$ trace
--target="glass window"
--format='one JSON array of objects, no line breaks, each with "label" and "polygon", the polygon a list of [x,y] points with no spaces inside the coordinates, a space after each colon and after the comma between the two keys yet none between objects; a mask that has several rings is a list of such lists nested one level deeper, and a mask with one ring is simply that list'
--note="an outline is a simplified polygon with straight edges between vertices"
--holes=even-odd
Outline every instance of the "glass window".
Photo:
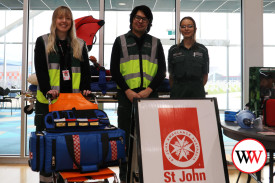
[{"label": "glass window", "polygon": [[[205,45],[209,49],[210,63],[210,67],[209,80],[206,87],[209,97],[217,97],[220,109],[230,109],[241,108],[241,46],[240,42],[241,38],[241,17],[240,12],[241,0],[231,1],[218,1],[212,2],[208,1],[186,0],[181,0],[180,17],[191,16],[197,21],[197,41]],[[137,5],[144,4],[150,7],[154,15],[153,25],[149,33],[154,36],[160,38],[163,45],[165,55],[167,59],[169,49],[175,42],[175,27],[180,22],[175,22],[175,1],[150,1],[117,3],[117,1],[109,1],[105,0],[104,49],[104,65],[106,69],[110,69],[110,58],[113,44],[116,37],[129,31],[129,16],[132,9]],[[13,7],[0,6],[0,86],[5,88],[16,89],[20,90],[21,86],[22,54],[22,36],[23,10],[22,1],[12,0]],[[78,1],[65,1],[61,0],[51,1],[43,1],[29,0],[29,18],[28,37],[29,41],[28,54],[28,70],[27,76],[35,72],[34,67],[34,52],[35,42],[38,37],[49,32],[53,10],[57,7],[61,5],[69,6],[72,10],[75,19],[81,17],[91,15],[95,18],[99,19],[99,6],[100,0]],[[0,155],[5,154],[20,154],[20,129],[21,111],[14,109],[17,104],[19,109],[21,103],[16,99],[11,103],[1,103],[0,110],[0,115],[1,119],[6,119],[0,125]],[[275,66],[272,58],[275,47],[273,37],[274,27],[271,23],[274,17],[269,11],[265,11],[264,18],[264,59],[265,66]],[[104,104],[104,107],[107,111],[112,124],[116,124],[116,110],[117,104]],[[89,54],[98,58],[99,52],[99,37],[97,32],[97,40]],[[35,130],[33,118],[34,114],[27,116],[28,133]],[[10,141],[10,136],[15,137]],[[264,3],[265,8],[269,7]],[[27,102],[28,106],[32,103]],[[10,110],[12,107],[12,116]]]},{"label": "glass window", "polygon": [[[190,16],[193,17],[196,22],[197,28],[196,37],[198,42],[204,44],[208,49],[210,62],[209,69],[208,81],[205,87],[207,93],[208,93],[207,97],[216,97],[218,101],[219,110],[232,109],[241,109],[241,38],[241,27],[240,29],[241,22],[240,13],[237,8],[230,11],[223,10],[223,6],[219,7],[220,10],[215,10],[218,12],[212,12],[211,8],[207,6],[207,2],[202,3],[195,12],[185,9],[185,1],[183,1],[181,7],[181,13],[180,17]],[[240,7],[240,1],[234,1],[234,7]],[[200,7],[205,7],[200,11]]]},{"label": "glass window", "polygon": [[7,91],[11,91],[0,95],[0,98],[7,97],[12,97],[10,102],[0,102],[0,116],[1,120],[0,127],[0,155],[20,155],[20,126],[21,112],[19,108],[20,103],[20,99],[15,91],[21,89],[21,80],[22,58],[22,30],[23,26],[22,25],[23,10],[22,4],[18,2],[19,3],[15,3],[13,8],[5,7],[0,8],[0,87],[4,88]]},{"label": "glass window", "polygon": [[[130,14],[132,10],[135,6],[142,5],[140,4],[134,4],[134,6],[120,5],[110,7],[108,1],[105,1],[105,19],[104,50],[104,66],[109,69],[110,65],[110,60],[112,48],[114,42],[117,37],[128,32],[130,29]],[[166,58],[168,54],[168,50],[171,45],[175,43],[175,40],[169,40],[171,39],[175,39],[175,1],[167,3],[161,1],[159,7],[155,7],[151,2],[146,2],[148,3],[143,2],[143,4],[148,6],[152,11],[153,15],[153,19],[152,26],[150,30],[149,34],[158,38],[161,40]],[[162,3],[166,3],[166,7],[161,5],[163,5]]]},{"label": "glass window", "polygon": [[[185,1],[181,1],[181,10],[180,19],[186,16],[192,16],[196,22],[197,28],[196,37],[198,42],[203,44],[208,48],[210,65],[209,66],[209,70],[208,81],[205,87],[207,93],[208,93],[207,97],[216,97],[218,102],[218,106],[220,110],[235,109],[241,109],[241,96],[242,98],[241,89],[241,13],[240,15],[241,0],[236,1],[218,2],[213,3],[209,1]],[[231,154],[232,148],[237,142],[223,135],[226,153]],[[220,119],[224,119],[222,115]]]},{"label": "glass window", "polygon": [[[274,13],[270,13],[272,8],[270,3],[270,5],[264,6],[263,24],[264,50],[264,67],[275,67],[274,61],[275,43],[275,39],[274,34],[275,28],[274,23],[272,23],[275,17]],[[274,11],[273,9],[272,11]]]}]

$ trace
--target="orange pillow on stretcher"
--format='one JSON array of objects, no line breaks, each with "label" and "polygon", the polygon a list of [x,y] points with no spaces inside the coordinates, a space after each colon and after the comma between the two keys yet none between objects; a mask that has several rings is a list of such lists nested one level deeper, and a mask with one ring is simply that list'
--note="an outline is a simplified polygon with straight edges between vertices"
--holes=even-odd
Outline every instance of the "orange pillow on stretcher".
[{"label": "orange pillow on stretcher", "polygon": [[58,98],[56,102],[54,104],[50,104],[49,107],[49,112],[56,111],[60,111],[71,110],[74,108],[77,110],[83,110],[94,109],[98,109],[98,105],[93,103],[89,101],[80,93],[60,93]]}]

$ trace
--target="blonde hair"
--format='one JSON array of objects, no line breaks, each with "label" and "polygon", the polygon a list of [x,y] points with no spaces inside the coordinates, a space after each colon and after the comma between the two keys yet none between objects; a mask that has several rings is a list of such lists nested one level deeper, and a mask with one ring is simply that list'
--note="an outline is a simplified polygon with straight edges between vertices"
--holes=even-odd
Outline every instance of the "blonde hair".
[{"label": "blonde hair", "polygon": [[80,60],[84,60],[82,58],[82,51],[80,45],[76,36],[75,24],[74,23],[73,16],[71,11],[68,7],[64,6],[59,6],[61,7],[56,8],[52,16],[52,23],[50,29],[50,33],[48,39],[48,44],[46,50],[48,55],[50,52],[54,52],[56,53],[55,47],[56,41],[56,20],[58,16],[63,15],[70,17],[71,17],[71,27],[68,32],[67,36],[68,36],[70,41],[70,45],[73,50],[73,57],[74,57]]}]

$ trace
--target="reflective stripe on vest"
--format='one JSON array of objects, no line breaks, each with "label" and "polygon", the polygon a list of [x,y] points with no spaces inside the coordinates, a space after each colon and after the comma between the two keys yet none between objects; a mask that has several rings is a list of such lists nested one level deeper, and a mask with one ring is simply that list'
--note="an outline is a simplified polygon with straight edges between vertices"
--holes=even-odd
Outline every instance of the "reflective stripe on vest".
[{"label": "reflective stripe on vest", "polygon": [[[141,78],[139,51],[135,42],[127,44],[126,36],[122,35],[121,37],[120,35],[121,47],[123,55],[123,56],[120,60],[120,71],[130,89],[139,88],[141,84],[141,79],[143,79],[143,88],[147,88],[153,79],[157,72],[158,67],[157,62],[158,64],[158,60],[156,58],[157,44],[157,38],[153,37],[151,42],[148,42],[148,37],[144,42],[144,44],[141,51],[142,66],[143,72],[143,77]],[[150,53],[146,53],[145,49],[150,49]],[[132,53],[130,53],[128,48],[131,48]],[[133,38],[129,38],[129,40],[127,41],[132,41]]]},{"label": "reflective stripe on vest", "polygon": [[[57,60],[58,63],[51,63],[49,60],[49,56],[50,55],[46,54],[46,62],[47,64],[50,81],[50,85],[52,90],[56,90],[60,91],[60,69],[59,58],[58,54],[54,54],[52,53],[51,57]],[[72,58],[72,62],[78,63],[71,67],[72,75],[72,92],[75,93],[79,93],[80,91],[79,89],[80,85],[81,73],[80,64],[80,60],[78,60],[74,58]],[[48,101],[40,90],[39,84],[38,83],[36,99],[41,103],[49,104],[48,103]],[[48,43],[48,34],[42,36],[45,46],[45,53],[47,53],[46,51]],[[84,43],[82,40],[78,39],[81,49],[82,51],[84,44]],[[51,103],[55,103],[56,101],[56,99],[51,102]]]}]

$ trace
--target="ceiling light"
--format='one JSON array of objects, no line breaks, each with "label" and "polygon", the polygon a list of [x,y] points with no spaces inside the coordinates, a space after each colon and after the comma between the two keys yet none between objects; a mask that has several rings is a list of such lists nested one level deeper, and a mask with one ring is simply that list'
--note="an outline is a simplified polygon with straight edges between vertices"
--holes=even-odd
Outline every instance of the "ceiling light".
[{"label": "ceiling light", "polygon": [[117,3],[121,6],[125,6],[127,4],[125,3]]}]

